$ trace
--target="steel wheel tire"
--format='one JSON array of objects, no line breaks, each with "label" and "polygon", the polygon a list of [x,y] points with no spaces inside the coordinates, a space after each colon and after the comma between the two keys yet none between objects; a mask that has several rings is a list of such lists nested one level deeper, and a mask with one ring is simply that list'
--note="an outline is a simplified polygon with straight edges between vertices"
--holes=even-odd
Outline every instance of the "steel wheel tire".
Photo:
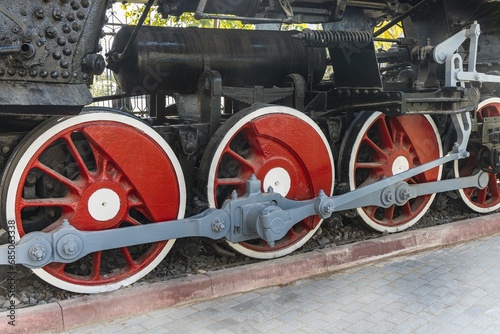
[{"label": "steel wheel tire", "polygon": [[[125,114],[111,112],[107,109],[70,117],[55,117],[41,124],[24,138],[10,158],[2,178],[2,212],[6,220],[16,220],[16,240],[29,231],[48,231],[58,227],[65,218],[78,229],[90,231],[117,228],[179,218],[184,216],[186,195],[183,173],[174,153],[160,135],[140,120]],[[117,289],[135,282],[156,267],[169,251],[175,240],[169,240],[163,242],[95,253],[81,259],[74,264],[53,263],[33,271],[42,279],[59,288],[79,293],[95,293]],[[154,174],[146,173],[149,168]]]},{"label": "steel wheel tire", "polygon": [[[427,115],[387,116],[379,112],[361,112],[349,129],[342,144],[340,166],[342,180],[347,180],[351,190],[370,184],[438,158],[442,156],[442,145],[438,131],[431,117]],[[371,206],[356,209],[359,215],[361,225],[377,231],[393,233],[406,229],[412,226],[426,213],[433,201],[435,194],[418,197],[409,201],[403,206],[394,205],[386,209]],[[406,181],[410,184],[416,184],[423,182],[435,181],[441,179],[442,165]]]},{"label": "steel wheel tire", "polygon": [[[321,189],[328,194],[333,193],[334,171],[333,159],[327,140],[317,125],[302,113],[290,108],[279,106],[262,105],[248,108],[237,113],[219,128],[206,149],[201,166],[201,182],[207,185],[208,202],[211,207],[220,207],[229,196],[232,190],[236,190],[239,196],[245,194],[245,182],[254,173],[262,182],[262,191],[266,191],[270,185],[275,191],[290,199],[303,200],[316,197]],[[299,248],[314,235],[322,220],[318,217],[311,217],[299,223],[281,240],[277,241],[275,247],[271,248],[263,240],[237,243],[228,243],[230,247],[249,257],[265,259],[283,256]]]}]

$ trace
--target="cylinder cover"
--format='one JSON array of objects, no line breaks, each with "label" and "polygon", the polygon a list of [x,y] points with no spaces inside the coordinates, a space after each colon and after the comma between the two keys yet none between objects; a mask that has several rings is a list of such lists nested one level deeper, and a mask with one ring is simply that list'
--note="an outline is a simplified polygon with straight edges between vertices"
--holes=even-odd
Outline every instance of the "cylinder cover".
[{"label": "cylinder cover", "polygon": [[[187,94],[195,91],[201,74],[206,70],[216,70],[221,74],[223,85],[235,87],[256,86],[272,87],[281,84],[289,74],[301,74],[307,81],[320,82],[326,67],[326,50],[319,48],[307,48],[290,37],[298,32],[291,32],[185,28],[145,27],[141,28],[129,53],[119,62],[113,68],[117,82],[126,93],[135,94],[162,93],[168,94],[179,93]],[[113,49],[120,52],[124,49],[135,27],[127,26],[119,31],[114,40]]]}]

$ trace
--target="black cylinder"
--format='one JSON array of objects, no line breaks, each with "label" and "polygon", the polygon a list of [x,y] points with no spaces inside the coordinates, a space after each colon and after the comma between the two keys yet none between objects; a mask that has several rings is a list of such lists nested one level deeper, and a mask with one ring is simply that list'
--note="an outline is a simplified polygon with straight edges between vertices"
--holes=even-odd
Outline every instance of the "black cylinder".
[{"label": "black cylinder", "polygon": [[[207,69],[216,70],[221,74],[223,85],[236,87],[257,86],[271,87],[282,84],[288,75],[293,73],[302,75],[306,80],[311,79],[319,83],[326,69],[326,50],[321,48],[306,48],[298,41],[290,37],[298,32],[255,31],[241,30],[151,27],[142,27],[129,53],[113,68],[117,82],[124,91],[131,94],[160,93],[170,94],[177,93],[191,93],[196,90],[200,76]],[[123,50],[134,28],[128,25],[120,30],[114,40],[113,49],[119,52]]]}]

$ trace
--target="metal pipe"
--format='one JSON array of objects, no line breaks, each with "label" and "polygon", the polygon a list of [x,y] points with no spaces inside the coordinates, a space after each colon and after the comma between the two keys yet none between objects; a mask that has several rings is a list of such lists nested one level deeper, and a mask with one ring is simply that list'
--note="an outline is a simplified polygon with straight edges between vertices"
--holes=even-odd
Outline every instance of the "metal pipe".
[{"label": "metal pipe", "polygon": [[398,16],[392,20],[386,25],[374,33],[373,36],[375,38],[379,36],[391,28],[402,20],[406,18],[426,4],[432,0],[423,0],[404,13]]},{"label": "metal pipe", "polygon": [[6,46],[0,47],[0,54],[12,54],[21,52],[21,45],[13,45],[11,46]]},{"label": "metal pipe", "polygon": [[125,57],[129,51],[131,46],[133,43],[138,34],[140,29],[144,23],[151,8],[155,1],[156,0],[149,0],[145,7],[137,25],[134,30],[126,46],[121,54],[119,54],[116,60],[119,61]]}]

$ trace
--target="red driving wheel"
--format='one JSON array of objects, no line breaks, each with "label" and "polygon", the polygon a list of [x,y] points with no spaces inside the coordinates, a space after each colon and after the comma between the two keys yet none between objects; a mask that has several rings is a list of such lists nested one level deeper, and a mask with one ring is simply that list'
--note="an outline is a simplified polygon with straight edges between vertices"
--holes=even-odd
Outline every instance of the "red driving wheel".
[{"label": "red driving wheel", "polygon": [[[488,173],[489,179],[488,185],[483,189],[474,188],[474,187],[462,189],[458,191],[461,198],[467,207],[476,212],[481,213],[486,213],[494,211],[500,208],[500,202],[499,179],[498,174],[494,173]],[[470,145],[467,149],[470,153],[469,158],[455,161],[454,167],[455,177],[463,177],[473,175],[478,169],[476,160],[478,151]],[[500,116],[500,98],[489,98],[480,103],[476,114],[478,122],[482,122],[483,118],[488,117],[496,117]]]},{"label": "red driving wheel", "polygon": [[[138,119],[120,113],[97,112],[82,114],[74,117],[52,118],[40,125],[24,138],[10,159],[3,177],[2,203],[7,220],[16,220],[18,238],[32,231],[49,231],[57,227],[65,220],[78,229],[84,231],[95,231],[120,228],[182,218],[184,213],[186,192],[181,167],[173,152],[159,134]],[[174,240],[93,253],[72,264],[53,263],[33,272],[51,284],[66,290],[85,293],[93,293],[111,290],[133,283],[153,269],[165,256],[173,245]]]},{"label": "red driving wheel", "polygon": [[[343,144],[340,165],[342,179],[348,180],[351,190],[368,185],[380,180],[408,170],[414,167],[436,159],[442,156],[442,149],[440,137],[433,120],[428,116],[421,115],[395,116],[387,116],[379,112],[363,112],[356,119],[348,131]],[[405,229],[416,223],[425,213],[429,209],[435,194],[416,197],[401,206],[394,205],[388,208],[370,206],[357,209],[362,225],[378,231],[397,232]],[[439,180],[441,176],[442,166],[428,171],[406,180],[410,184],[414,184]]]},{"label": "red driving wheel", "polygon": [[[244,195],[246,182],[254,174],[262,183],[262,191],[266,191],[271,187],[276,192],[287,198],[295,200],[304,200],[316,197],[321,189],[328,194],[332,194],[334,178],[334,165],[328,142],[317,125],[305,115],[293,109],[279,106],[256,106],[238,112],[220,127],[209,144],[203,158],[201,169],[201,179],[207,186],[207,195],[210,206],[219,208],[235,189],[238,195]],[[273,248],[260,239],[236,244],[228,243],[232,248],[245,255],[256,258],[272,258],[285,255],[300,247],[312,236],[319,226],[321,221],[320,217],[310,217],[295,225]]]}]

